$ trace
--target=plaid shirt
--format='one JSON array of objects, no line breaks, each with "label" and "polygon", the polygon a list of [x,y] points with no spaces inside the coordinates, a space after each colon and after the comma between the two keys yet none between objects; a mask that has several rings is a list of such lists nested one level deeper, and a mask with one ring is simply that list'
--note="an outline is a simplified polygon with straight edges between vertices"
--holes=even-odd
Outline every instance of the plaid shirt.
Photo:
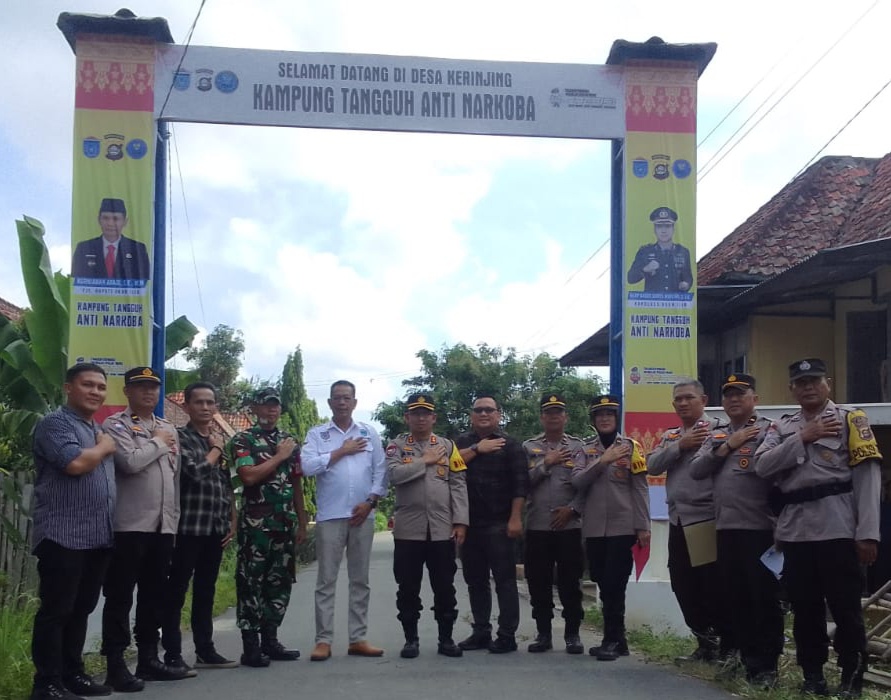
[{"label": "plaid shirt", "polygon": [[190,423],[186,426],[178,429],[180,439],[181,459],[180,501],[181,509],[178,533],[186,535],[223,535],[229,532],[232,497],[231,481],[228,467],[222,467],[219,460],[215,465],[208,462],[206,456],[210,449],[209,440],[203,436]]}]

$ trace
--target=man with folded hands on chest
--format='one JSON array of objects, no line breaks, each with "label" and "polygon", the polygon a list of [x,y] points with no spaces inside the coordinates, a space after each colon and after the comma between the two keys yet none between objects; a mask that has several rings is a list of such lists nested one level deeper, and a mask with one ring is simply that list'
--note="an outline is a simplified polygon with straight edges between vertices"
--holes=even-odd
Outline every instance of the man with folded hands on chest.
[{"label": "man with folded hands on chest", "polygon": [[396,514],[393,531],[394,547],[393,571],[398,586],[397,597],[398,616],[404,631],[406,642],[400,654],[401,658],[416,658],[419,653],[418,623],[422,607],[420,593],[424,567],[426,563],[433,595],[433,612],[438,625],[438,653],[450,657],[462,657],[462,649],[455,644],[452,637],[457,608],[454,578],[457,568],[455,561],[455,546],[463,543],[469,519],[465,464],[454,443],[432,433],[436,420],[435,405],[431,395],[419,393],[408,397],[404,418],[410,430],[390,442],[386,450],[389,482],[395,486]]},{"label": "man with folded hands on chest", "polygon": [[539,653],[552,649],[553,588],[555,565],[558,593],[563,609],[565,651],[571,654],[582,654],[584,649],[580,640],[579,631],[584,614],[580,581],[584,570],[581,534],[581,514],[586,496],[574,487],[571,480],[573,468],[586,460],[583,441],[565,433],[568,414],[564,396],[554,393],[546,393],[540,399],[540,419],[544,432],[522,444],[527,456],[530,481],[525,539],[525,575],[529,590],[532,614],[537,626],[537,637],[528,647],[528,652]]},{"label": "man with folded hands on chest", "polygon": [[789,365],[790,389],[801,410],[784,416],[772,424],[756,455],[756,473],[774,482],[781,492],[782,508],[777,521],[776,538],[785,554],[783,575],[794,614],[793,632],[798,662],[804,677],[802,691],[820,695],[830,694],[822,671],[829,654],[824,608],[828,605],[837,626],[833,641],[842,677],[836,694],[845,698],[860,697],[867,658],[865,627],[861,607],[861,567],[875,563],[880,532],[881,455],[864,410],[836,404],[829,398],[832,388],[825,361],[810,357]]},{"label": "man with folded hands on chest", "polygon": [[340,565],[346,550],[349,585],[348,656],[381,657],[385,651],[369,643],[366,638],[370,595],[369,570],[374,531],[374,511],[378,501],[387,493],[387,477],[384,453],[380,438],[372,426],[352,419],[357,403],[355,385],[345,379],[332,383],[328,401],[333,420],[309,430],[302,452],[304,475],[315,477],[317,482],[317,507],[315,539],[318,568],[315,597],[316,642],[310,661],[324,661],[330,658],[334,631],[335,591]]}]

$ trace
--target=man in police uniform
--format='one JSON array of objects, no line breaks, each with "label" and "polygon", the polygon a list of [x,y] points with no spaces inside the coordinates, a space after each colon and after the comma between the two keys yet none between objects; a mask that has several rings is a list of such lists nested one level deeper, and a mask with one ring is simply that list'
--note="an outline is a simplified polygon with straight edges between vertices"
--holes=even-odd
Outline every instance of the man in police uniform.
[{"label": "man in police uniform", "polygon": [[880,490],[880,454],[865,412],[854,407],[838,405],[829,399],[831,384],[824,361],[810,357],[790,364],[790,390],[801,409],[774,422],[756,455],[756,472],[775,483],[782,493],[783,506],[778,518],[776,537],[784,552],[784,577],[793,610],[797,661],[804,675],[803,691],[821,695],[829,694],[822,667],[829,655],[824,611],[827,604],[837,625],[833,643],[842,673],[838,694],[844,697],[860,697],[866,662],[866,638],[860,600],[861,566],[874,564],[879,536]]},{"label": "man in police uniform", "polygon": [[611,661],[629,653],[625,636],[625,592],[633,564],[632,546],[636,543],[648,548],[650,540],[649,500],[646,463],[640,444],[618,432],[620,407],[619,399],[611,394],[595,397],[590,407],[590,417],[597,434],[585,441],[586,460],[572,469],[572,484],[579,492],[586,492],[582,528],[591,579],[598,584],[603,611],[604,633],[602,645],[588,649],[590,654],[604,661]]},{"label": "man in police uniform", "polygon": [[416,658],[419,653],[418,622],[422,608],[420,593],[424,565],[426,565],[434,598],[433,611],[439,630],[438,653],[450,657],[462,657],[462,649],[455,644],[452,637],[457,608],[454,578],[457,568],[455,561],[455,544],[463,544],[469,517],[465,464],[453,442],[432,433],[436,418],[434,401],[429,394],[418,393],[409,396],[404,417],[410,431],[390,442],[386,449],[388,481],[395,486],[396,514],[393,532],[395,543],[393,569],[397,585],[397,610],[407,640],[400,654],[402,658]]},{"label": "man in police uniform", "polygon": [[[186,669],[165,665],[158,657],[158,645],[167,578],[179,519],[179,498],[180,460],[178,435],[172,423],[153,414],[160,397],[161,379],[151,367],[135,367],[124,373],[124,392],[128,401],[127,409],[111,415],[104,421],[103,428],[116,442],[115,461],[117,501],[114,517],[114,549],[103,587],[105,598],[102,619],[102,652],[107,658],[107,684],[118,692],[135,692],[143,689],[145,680],[158,681],[179,680],[190,675]],[[124,653],[130,644],[131,610],[135,588],[138,592],[133,634],[139,652],[135,676],[131,675],[124,659]]]},{"label": "man in police uniform", "polygon": [[771,422],[756,413],[758,397],[755,391],[755,378],[749,374],[737,373],[728,376],[722,386],[722,406],[730,422],[728,426],[714,429],[693,460],[690,470],[694,479],[713,479],[716,512],[717,560],[723,590],[727,595],[726,603],[731,612],[732,627],[749,683],[767,689],[777,683],[777,662],[783,647],[783,615],[779,601],[777,579],[762,563],[761,556],[773,545],[775,519],[769,504],[770,484],[758,476],[754,468],[754,454],[764,438]]},{"label": "man in police uniform", "polygon": [[238,549],[236,575],[237,624],[241,631],[243,646],[242,665],[265,668],[273,660],[297,660],[300,651],[286,649],[278,640],[277,633],[288,607],[294,572],[295,545],[304,542],[306,535],[307,519],[304,505],[298,444],[295,439],[277,428],[282,408],[278,391],[271,386],[259,390],[255,395],[252,408],[258,422],[251,428],[234,436],[228,446],[230,456],[243,486],[242,501],[238,526]]},{"label": "man in police uniform", "polygon": [[556,564],[558,593],[563,609],[565,647],[569,654],[581,654],[584,650],[579,637],[580,624],[584,616],[580,583],[583,571],[583,560],[581,542],[581,515],[585,498],[571,483],[572,469],[586,460],[583,441],[564,433],[568,417],[564,396],[556,393],[546,393],[540,399],[540,419],[544,433],[522,443],[529,462],[530,494],[527,500],[527,514],[525,540],[525,573],[530,595],[533,617],[536,621],[537,636],[527,649],[534,654],[552,649],[552,633],[554,568]]},{"label": "man in police uniform", "polygon": [[658,445],[647,458],[648,474],[654,476],[666,474],[666,493],[669,519],[668,564],[671,586],[685,620],[697,642],[697,647],[691,654],[676,658],[677,662],[696,661],[711,662],[728,655],[735,647],[720,599],[720,588],[716,561],[692,564],[684,528],[716,520],[712,478],[694,480],[690,473],[690,463],[698,450],[720,421],[703,413],[708,400],[700,381],[688,377],[674,384],[672,403],[681,425],[664,432]]},{"label": "man in police uniform", "polygon": [[654,225],[656,243],[645,245],[640,247],[627,274],[627,280],[630,285],[645,281],[644,292],[685,292],[690,290],[693,285],[693,277],[690,253],[687,248],[673,241],[675,226],[678,216],[676,212],[668,207],[662,206],[652,211],[650,220]]}]

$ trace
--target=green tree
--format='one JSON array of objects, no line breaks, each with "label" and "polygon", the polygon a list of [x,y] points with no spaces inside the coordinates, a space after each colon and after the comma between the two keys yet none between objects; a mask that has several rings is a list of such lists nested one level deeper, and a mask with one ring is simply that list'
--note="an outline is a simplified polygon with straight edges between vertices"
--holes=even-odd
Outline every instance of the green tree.
[{"label": "green tree", "polygon": [[[301,350],[299,346],[287,358],[278,385],[282,401],[282,428],[303,442],[309,429],[321,422],[316,402],[307,395],[303,375],[304,370]],[[303,482],[304,499],[309,517],[314,517],[316,513],[316,479],[307,477]]]},{"label": "green tree", "polygon": [[[561,367],[556,359],[548,354],[519,356],[513,348],[503,349],[483,344],[473,348],[462,343],[434,352],[424,349],[417,353],[422,365],[421,375],[402,381],[407,394],[426,390],[434,395],[437,407],[436,432],[450,437],[468,429],[470,408],[474,399],[483,394],[493,395],[502,405],[506,431],[520,439],[526,439],[540,432],[539,403],[542,392],[562,393],[566,399],[570,415],[566,431],[578,435],[589,434],[587,406],[592,397],[604,392],[599,378],[579,376],[576,369]],[[388,439],[405,430],[403,418],[405,401],[399,400],[377,406],[374,418],[384,426],[384,435]]]},{"label": "green tree", "polygon": [[218,389],[218,401],[221,411],[234,411],[240,408],[244,387],[237,385],[239,372],[241,368],[245,345],[242,332],[220,323],[205,339],[199,348],[190,348],[185,354],[186,361],[195,362],[198,379],[213,383]]}]

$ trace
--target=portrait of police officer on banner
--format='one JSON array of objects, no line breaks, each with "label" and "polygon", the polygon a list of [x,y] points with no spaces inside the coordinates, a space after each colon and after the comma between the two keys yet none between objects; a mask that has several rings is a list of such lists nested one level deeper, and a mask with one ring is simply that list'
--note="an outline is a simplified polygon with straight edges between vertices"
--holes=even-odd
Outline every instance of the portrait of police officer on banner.
[{"label": "portrait of police officer on banner", "polygon": [[627,281],[630,286],[644,281],[644,292],[689,292],[693,285],[693,277],[690,252],[686,247],[674,241],[675,231],[678,215],[674,210],[666,206],[660,206],[652,211],[649,218],[653,225],[656,242],[640,247],[627,273]]}]

